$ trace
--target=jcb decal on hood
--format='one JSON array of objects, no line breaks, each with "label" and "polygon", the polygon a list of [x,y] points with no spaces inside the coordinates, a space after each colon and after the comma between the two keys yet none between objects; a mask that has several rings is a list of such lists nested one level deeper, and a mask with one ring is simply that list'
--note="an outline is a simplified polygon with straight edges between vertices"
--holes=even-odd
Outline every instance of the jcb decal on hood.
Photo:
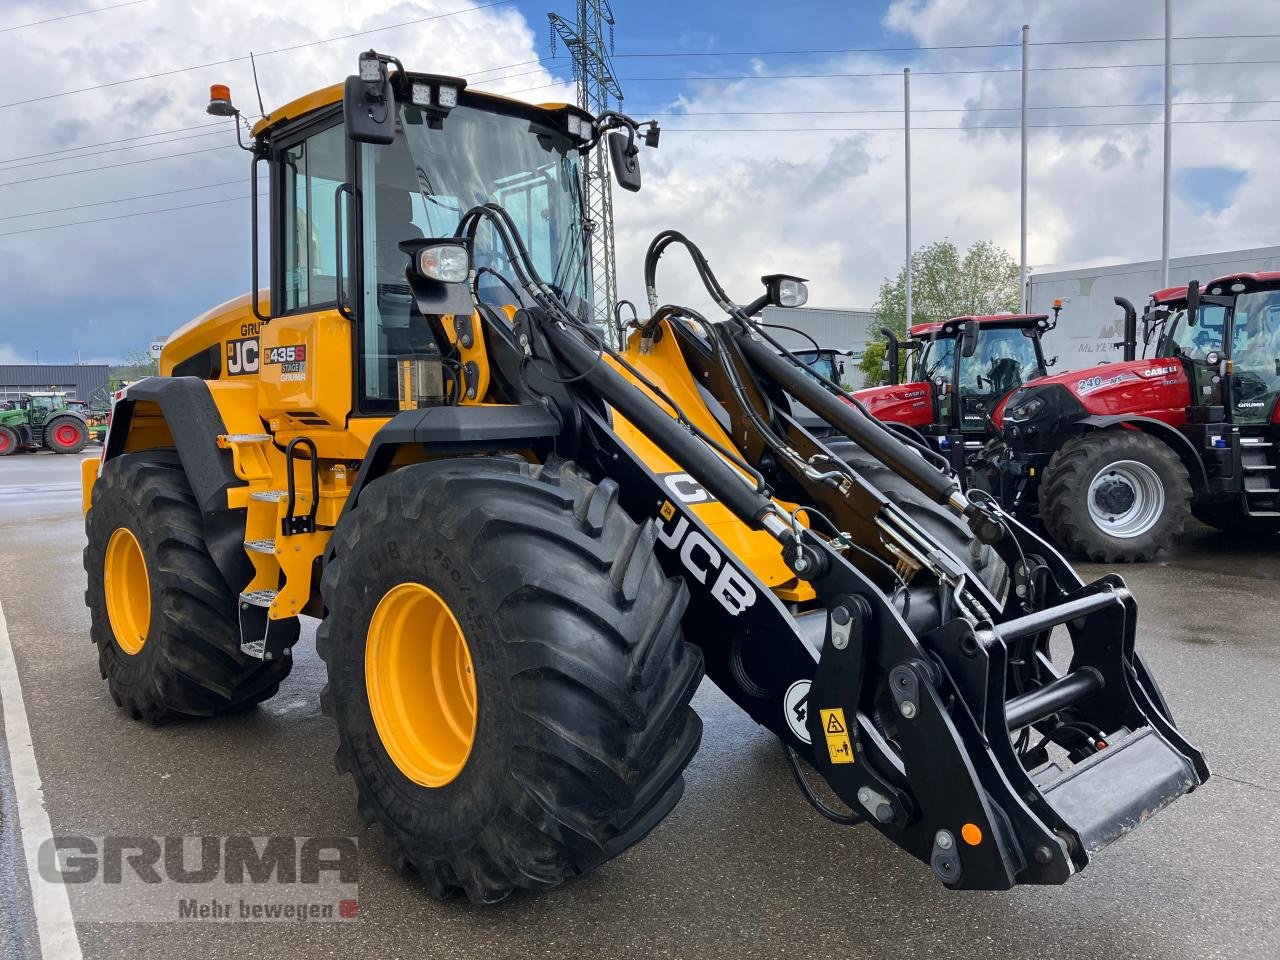
[{"label": "jcb decal on hood", "polygon": [[676,552],[687,571],[698,583],[709,586],[712,596],[732,615],[737,616],[755,603],[756,592],[749,579],[722,555],[718,547],[707,537],[691,525],[688,519],[680,513],[669,500],[662,504],[657,519],[659,541]]},{"label": "jcb decal on hood", "polygon": [[226,365],[227,373],[231,376],[237,376],[253,374],[259,372],[259,341],[257,337],[228,340],[226,346]]}]

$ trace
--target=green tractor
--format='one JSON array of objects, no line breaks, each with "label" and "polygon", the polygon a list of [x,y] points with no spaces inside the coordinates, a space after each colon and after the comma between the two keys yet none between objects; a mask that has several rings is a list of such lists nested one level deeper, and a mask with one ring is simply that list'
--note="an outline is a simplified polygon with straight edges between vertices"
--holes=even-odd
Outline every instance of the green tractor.
[{"label": "green tractor", "polygon": [[15,400],[8,400],[0,404],[0,456],[6,456],[22,449],[49,449],[57,453],[77,453],[84,449],[90,438],[90,429],[86,416],[69,404],[64,394],[55,392],[26,393]]}]

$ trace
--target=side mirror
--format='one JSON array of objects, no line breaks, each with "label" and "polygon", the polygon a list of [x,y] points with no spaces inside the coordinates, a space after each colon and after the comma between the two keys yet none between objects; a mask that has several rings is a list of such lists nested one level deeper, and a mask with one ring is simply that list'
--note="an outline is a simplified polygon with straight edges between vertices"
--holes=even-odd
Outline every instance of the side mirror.
[{"label": "side mirror", "polygon": [[1198,311],[1200,299],[1200,287],[1198,281],[1194,280],[1188,284],[1187,291],[1187,323],[1188,327],[1194,326],[1198,318]]},{"label": "side mirror", "polygon": [[464,238],[449,237],[408,240],[399,243],[398,247],[410,257],[410,265],[406,274],[418,308],[425,316],[458,315],[470,315],[474,308],[470,281],[471,273],[471,242]]},{"label": "side mirror", "polygon": [[846,371],[846,366],[844,361],[838,361],[836,365],[836,369],[839,376],[843,377]]},{"label": "side mirror", "polygon": [[960,341],[961,351],[962,357],[969,358],[973,356],[976,350],[978,339],[978,326],[977,321],[970,319],[963,324]]},{"label": "side mirror", "polygon": [[385,63],[371,50],[359,58],[359,76],[348,76],[345,82],[343,102],[344,124],[348,138],[356,142],[383,145],[394,143],[396,112],[394,93]]},{"label": "side mirror", "polygon": [[635,193],[641,189],[642,177],[638,158],[639,150],[630,131],[615,131],[608,133],[608,145],[611,163],[617,183],[623,189]]}]

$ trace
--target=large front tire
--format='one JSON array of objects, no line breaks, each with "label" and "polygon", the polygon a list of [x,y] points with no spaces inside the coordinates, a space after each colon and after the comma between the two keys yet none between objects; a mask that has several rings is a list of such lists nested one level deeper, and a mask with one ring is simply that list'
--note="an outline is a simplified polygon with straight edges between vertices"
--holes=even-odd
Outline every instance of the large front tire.
[{"label": "large front tire", "polygon": [[89,434],[86,423],[77,417],[71,416],[62,416],[54,419],[46,425],[44,435],[44,445],[58,454],[71,454],[81,452],[88,443]]},{"label": "large front tire", "polygon": [[205,544],[201,514],[179,459],[171,450],[122,455],[106,462],[93,489],[93,502],[86,519],[87,544],[83,557],[88,583],[85,599],[91,613],[91,637],[98,650],[100,669],[115,703],[133,718],[159,722],[178,717],[206,717],[241,709],[271,697],[292,666],[289,658],[264,662],[240,653],[237,596],[218,571]]},{"label": "large front tire", "polygon": [[1111,430],[1086,433],[1066,441],[1048,463],[1039,492],[1040,515],[1048,533],[1069,552],[1097,562],[1129,562],[1150,560],[1181,536],[1193,497],[1186,466],[1167,443],[1138,430]]},{"label": "large front tire", "polygon": [[688,598],[683,581],[666,577],[655,555],[656,529],[633,522],[617,503],[618,486],[609,479],[595,486],[567,464],[541,467],[514,460],[467,458],[405,467],[369,485],[336,529],[321,588],[328,613],[316,640],[330,678],[321,703],[338,727],[337,768],[354,776],[361,819],[381,826],[399,866],[414,869],[431,893],[441,898],[460,890],[475,902],[499,902],[518,888],[546,889],[590,870],[642,839],[670,811],[684,791],[683,771],[699,745],[702,724],[688,704],[703,674],[702,653],[682,639],[680,623]]}]

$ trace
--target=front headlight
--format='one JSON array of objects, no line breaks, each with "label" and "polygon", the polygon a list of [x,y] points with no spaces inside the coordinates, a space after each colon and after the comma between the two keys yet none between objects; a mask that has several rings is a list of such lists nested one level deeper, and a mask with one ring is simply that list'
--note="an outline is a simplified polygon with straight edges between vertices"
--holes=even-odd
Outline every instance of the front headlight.
[{"label": "front headlight", "polygon": [[424,277],[447,283],[458,283],[467,280],[470,270],[470,262],[467,249],[463,245],[440,244],[422,249],[418,255],[418,270]]},{"label": "front headlight", "polygon": [[1008,422],[1024,422],[1032,419],[1040,414],[1047,405],[1042,397],[1034,397],[1006,411],[1004,419]]}]

